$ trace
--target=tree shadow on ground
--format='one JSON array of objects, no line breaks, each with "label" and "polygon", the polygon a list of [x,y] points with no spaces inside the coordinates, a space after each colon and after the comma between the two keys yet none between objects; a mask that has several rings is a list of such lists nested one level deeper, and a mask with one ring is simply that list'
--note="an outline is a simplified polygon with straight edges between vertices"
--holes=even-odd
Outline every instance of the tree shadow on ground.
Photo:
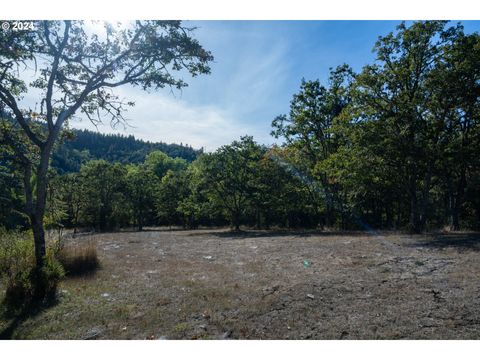
[{"label": "tree shadow on ground", "polygon": [[180,232],[191,231],[192,229],[185,228],[181,227],[174,227],[170,228],[166,227],[146,227],[141,230],[130,228],[126,228],[118,230],[92,231],[94,232],[81,232],[73,234],[69,234],[67,238],[77,239],[85,237],[89,237],[93,236],[109,234],[117,234],[140,233],[145,233],[168,232]]},{"label": "tree shadow on ground", "polygon": [[409,245],[415,247],[427,247],[437,249],[447,248],[451,248],[461,250],[465,250],[480,251],[480,233],[459,233],[455,234],[433,234],[429,236],[424,240],[415,242],[416,243]]},{"label": "tree shadow on ground", "polygon": [[56,298],[50,301],[37,304],[33,304],[20,310],[11,310],[6,308],[4,303],[2,304],[3,308],[1,312],[0,317],[4,319],[7,323],[6,327],[2,328],[0,326],[0,340],[12,340],[16,329],[24,322],[29,319],[35,317],[45,310],[54,306],[58,304],[59,300]]},{"label": "tree shadow on ground", "polygon": [[345,236],[371,236],[375,235],[367,232],[357,231],[333,231],[311,230],[242,230],[238,231],[232,230],[226,230],[224,231],[219,231],[191,233],[187,236],[209,236],[227,239],[263,238],[278,237],[322,237]]},{"label": "tree shadow on ground", "polygon": [[65,278],[70,279],[89,279],[94,278],[97,274],[98,271],[102,269],[101,265],[96,266],[98,267],[93,268],[70,271],[66,270],[66,273]]},{"label": "tree shadow on ground", "polygon": [[170,232],[183,231],[187,231],[188,229],[181,227],[171,227],[173,228],[165,227],[146,227],[141,230],[135,229],[122,229],[118,231],[111,231],[114,233],[140,233],[145,232],[143,233],[154,232]]}]

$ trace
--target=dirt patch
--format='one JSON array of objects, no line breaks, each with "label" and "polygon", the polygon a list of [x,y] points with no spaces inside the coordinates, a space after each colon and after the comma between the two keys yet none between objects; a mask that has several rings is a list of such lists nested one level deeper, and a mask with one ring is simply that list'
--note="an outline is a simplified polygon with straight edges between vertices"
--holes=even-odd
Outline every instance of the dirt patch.
[{"label": "dirt patch", "polygon": [[[12,332],[12,338],[57,339],[332,339],[478,339],[480,335],[480,289],[479,234],[413,236],[385,234],[290,232],[272,232],[252,231],[233,233],[221,230],[199,230],[195,231],[154,231],[94,235],[102,267],[94,276],[67,280],[61,283],[59,304],[23,322]],[[0,332],[9,325],[11,320],[0,320]],[[75,241],[88,241],[88,237],[78,237]]]}]

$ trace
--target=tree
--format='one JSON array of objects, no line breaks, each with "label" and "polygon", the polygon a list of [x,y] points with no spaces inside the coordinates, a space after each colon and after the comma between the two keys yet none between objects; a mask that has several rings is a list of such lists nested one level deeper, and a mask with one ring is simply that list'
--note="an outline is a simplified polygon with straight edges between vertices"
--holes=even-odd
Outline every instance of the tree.
[{"label": "tree", "polygon": [[[439,91],[434,79],[438,76],[436,68],[445,60],[445,50],[457,41],[462,32],[460,25],[446,29],[446,21],[416,22],[408,28],[403,22],[397,28],[397,32],[379,38],[374,49],[377,54],[377,64],[365,66],[363,70],[356,78],[355,97],[358,111],[353,111],[357,116],[354,121],[378,121],[384,130],[382,140],[384,145],[380,155],[382,159],[396,170],[402,191],[407,194],[409,205],[409,229],[415,233],[424,230],[429,215],[435,171],[438,159],[445,160],[439,146],[445,134],[445,122],[450,111],[439,105],[433,95]],[[459,95],[458,88],[454,90]]]},{"label": "tree", "polygon": [[480,144],[480,104],[478,100],[480,92],[480,35],[477,33],[469,35],[464,35],[462,27],[458,26],[456,30],[454,41],[444,46],[441,57],[427,82],[431,94],[430,109],[437,120],[436,127],[441,129],[441,138],[438,142],[438,152],[436,174],[439,178],[446,197],[448,222],[451,230],[459,230],[462,208],[467,199],[465,195],[476,169],[480,167],[478,152]]},{"label": "tree", "polygon": [[[47,173],[52,150],[68,119],[80,112],[92,122],[100,122],[103,116],[109,116],[112,125],[124,121],[122,114],[126,107],[134,103],[124,101],[113,93],[113,89],[128,84],[140,87],[145,90],[162,88],[166,86],[181,88],[187,85],[184,81],[173,76],[172,72],[184,69],[192,75],[210,73],[208,64],[213,58],[191,35],[191,29],[182,26],[181,21],[136,21],[126,28],[105,23],[105,31],[101,34],[90,34],[82,21],[43,21],[35,23],[35,31],[3,30],[0,35],[0,100],[2,107],[7,107],[30,143],[39,153],[38,164],[27,160],[24,165],[24,178],[26,202],[26,212],[29,217],[34,236],[36,262],[38,271],[43,267],[45,254],[44,220],[47,191]],[[30,88],[38,88],[42,94],[38,101],[41,110],[36,112],[21,109],[19,100]],[[38,77],[28,85],[17,76],[22,65],[36,64]],[[35,127],[37,120],[46,124],[40,130]],[[36,175],[35,187],[30,183],[33,171]],[[17,148],[17,153],[21,155],[21,149]]]},{"label": "tree", "polygon": [[244,136],[238,141],[234,141],[232,144],[223,146],[213,153],[200,157],[201,164],[204,183],[208,186],[208,190],[211,200],[223,208],[228,214],[232,227],[239,230],[242,215],[246,212],[247,207],[251,204],[255,192],[254,183],[257,171],[258,163],[262,157],[264,150],[261,146],[254,142],[252,137],[248,136]]},{"label": "tree", "polygon": [[[189,190],[185,171],[177,172],[170,170],[169,169],[162,179],[157,189],[156,198],[156,206],[158,217],[161,221],[165,222],[169,225],[177,224],[180,222],[182,215],[179,210],[179,206],[182,200],[184,200],[189,194]],[[186,221],[181,221],[184,226]]]},{"label": "tree", "polygon": [[132,207],[134,219],[139,231],[142,231],[145,224],[146,220],[151,218],[154,210],[154,201],[153,197],[155,185],[157,180],[153,172],[148,169],[145,165],[141,164],[142,165],[128,165],[127,168],[126,179],[127,197]]},{"label": "tree", "polygon": [[144,162],[146,167],[158,177],[158,179],[162,179],[166,175],[169,170],[176,172],[181,170],[185,170],[187,166],[187,162],[181,158],[173,158],[161,151],[157,150],[158,151],[153,151],[147,155]]},{"label": "tree", "polygon": [[399,201],[398,197],[403,193],[397,188],[396,175],[389,163],[382,156],[382,152],[386,144],[385,130],[380,122],[370,121],[355,121],[356,116],[352,108],[347,108],[344,114],[338,118],[336,123],[332,130],[337,138],[341,139],[337,150],[316,166],[323,172],[326,173],[330,182],[336,185],[340,189],[342,205],[342,228],[360,228],[364,231],[374,227],[384,227],[391,228],[395,226],[393,209],[399,209],[395,206]]},{"label": "tree", "polygon": [[62,183],[60,178],[56,172],[52,169],[49,169],[48,180],[47,193],[46,210],[45,208],[44,224],[46,228],[55,228],[61,231],[64,226],[63,221],[68,217],[67,210],[67,204],[63,201],[62,196]]},{"label": "tree", "polygon": [[206,177],[204,173],[204,163],[202,159],[203,155],[200,158],[191,163],[186,170],[184,175],[187,188],[182,199],[179,200],[177,210],[183,219],[183,226],[193,229],[197,228],[201,223],[205,225],[220,224],[224,225],[224,220],[219,210],[218,206],[209,200],[209,194],[210,184],[206,182]]},{"label": "tree", "polygon": [[84,205],[85,204],[83,200],[84,192],[83,186],[85,182],[82,179],[79,173],[68,173],[61,176],[59,180],[60,184],[60,192],[63,200],[66,205],[67,219],[67,225],[73,227],[74,232],[76,234],[79,223],[80,218],[80,214]]},{"label": "tree", "polygon": [[102,231],[114,229],[120,225],[128,222],[130,217],[130,209],[125,195],[127,192],[126,180],[127,168],[118,163],[111,164],[103,160],[92,160],[81,167],[80,176],[82,183],[82,194],[83,204],[81,208],[81,215],[84,222]]},{"label": "tree", "polygon": [[312,197],[315,184],[300,173],[297,166],[292,165],[296,163],[292,156],[292,149],[276,147],[267,150],[257,165],[258,169],[257,175],[254,179],[253,206],[253,214],[249,215],[255,219],[255,224],[257,228],[264,227],[269,227],[274,224],[284,227],[314,227],[318,224],[317,199]]},{"label": "tree", "polygon": [[[12,122],[0,107],[0,187],[2,190],[0,196],[0,202],[2,205],[0,208],[0,227],[5,227],[9,229],[19,226],[24,226],[29,222],[23,212],[25,202],[23,198],[22,169],[22,165],[30,159],[27,158],[28,150],[28,145],[20,132],[15,129]],[[21,148],[26,152],[19,156],[13,151],[13,147]]]},{"label": "tree", "polygon": [[[294,151],[298,151],[303,165],[304,176],[311,179],[315,179],[320,182],[325,202],[325,224],[329,226],[333,225],[335,203],[338,190],[329,180],[326,173],[322,171],[315,171],[316,164],[328,158],[328,156],[336,151],[338,142],[332,130],[333,123],[350,101],[349,89],[354,75],[352,69],[347,65],[342,65],[330,70],[329,84],[328,88],[321,85],[319,81],[308,81],[302,80],[299,93],[295,94],[290,104],[290,111],[289,116],[281,115],[275,118],[272,123],[273,130],[271,134],[277,138],[284,138],[287,145]],[[312,197],[319,198],[319,194],[312,193]]]}]

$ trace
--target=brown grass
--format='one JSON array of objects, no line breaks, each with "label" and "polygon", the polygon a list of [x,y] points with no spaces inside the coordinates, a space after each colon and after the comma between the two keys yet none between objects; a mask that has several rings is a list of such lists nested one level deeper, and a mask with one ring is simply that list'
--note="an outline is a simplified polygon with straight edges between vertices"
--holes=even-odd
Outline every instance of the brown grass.
[{"label": "brown grass", "polygon": [[[69,277],[60,283],[58,304],[14,326],[10,320],[0,318],[0,338],[19,339],[240,339],[480,339],[480,302],[479,263],[480,234],[460,234],[416,236],[397,234],[269,232],[249,231],[241,234],[207,229],[191,231],[148,231],[98,234],[93,237],[102,267],[92,276]],[[81,236],[70,241],[84,247],[90,238]],[[0,297],[6,287],[0,283]],[[309,267],[304,266],[305,259],[311,263]]]},{"label": "brown grass", "polygon": [[88,240],[87,242],[74,244],[69,244],[62,247],[57,254],[57,258],[64,268],[67,276],[79,276],[91,274],[95,272],[99,268],[100,264],[97,253],[97,246],[95,240]]}]

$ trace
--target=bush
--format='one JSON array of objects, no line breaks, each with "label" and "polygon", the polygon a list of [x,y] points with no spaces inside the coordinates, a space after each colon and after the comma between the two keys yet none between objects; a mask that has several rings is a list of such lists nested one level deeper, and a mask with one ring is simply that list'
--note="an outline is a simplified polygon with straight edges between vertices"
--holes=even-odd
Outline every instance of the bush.
[{"label": "bush", "polygon": [[8,309],[26,309],[32,305],[48,304],[53,302],[56,297],[58,283],[64,277],[64,271],[60,263],[54,258],[46,257],[44,266],[39,270],[33,267],[29,270],[20,272],[14,277],[8,279],[4,302]]},{"label": "bush", "polygon": [[65,270],[68,276],[80,276],[94,272],[100,265],[97,254],[96,247],[96,243],[91,240],[88,242],[76,245],[71,244],[62,246],[57,253],[56,256],[59,261]]},{"label": "bush", "polygon": [[0,228],[0,277],[10,279],[16,278],[32,269],[35,265],[34,246],[32,233],[28,232],[12,231],[7,231],[3,228]]},{"label": "bush", "polygon": [[0,277],[4,279],[6,284],[5,297],[3,301],[8,310],[20,310],[25,309],[35,304],[37,305],[54,301],[58,283],[65,274],[62,266],[55,257],[55,252],[50,248],[48,248],[43,268],[39,270],[35,267],[35,259],[33,239],[31,232],[7,231],[0,229]]}]

